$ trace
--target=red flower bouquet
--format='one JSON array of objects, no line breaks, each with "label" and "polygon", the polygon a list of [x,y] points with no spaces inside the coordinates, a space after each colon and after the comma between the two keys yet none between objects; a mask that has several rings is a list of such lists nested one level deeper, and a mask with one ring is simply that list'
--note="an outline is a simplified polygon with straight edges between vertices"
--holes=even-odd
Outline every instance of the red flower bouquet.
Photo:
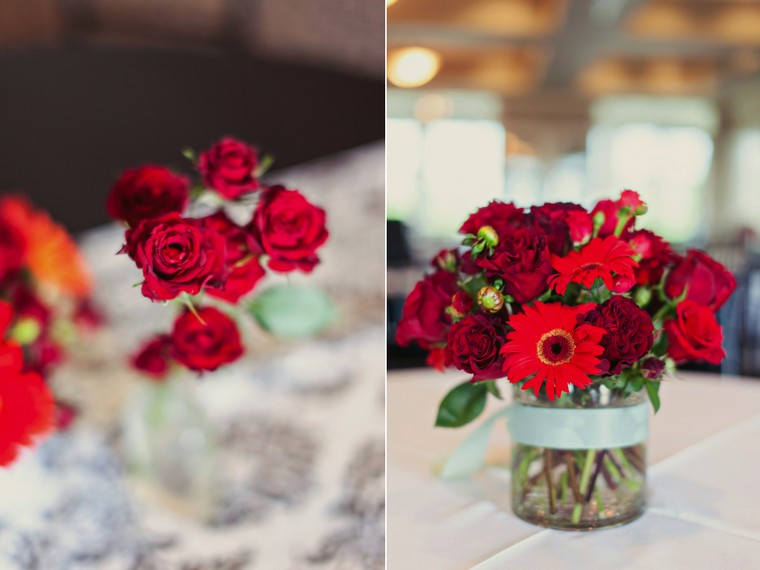
[{"label": "red flower bouquet", "polygon": [[41,437],[57,428],[66,429],[77,415],[76,406],[55,397],[46,382],[55,368],[65,358],[67,346],[82,329],[98,324],[100,318],[89,300],[91,285],[89,273],[75,243],[63,227],[53,222],[48,214],[35,208],[21,195],[0,196],[0,466],[7,466],[16,459],[22,447],[31,446]]},{"label": "red flower bouquet", "polygon": [[[439,253],[433,263],[436,270],[418,283],[406,301],[395,337],[402,347],[414,342],[430,351],[429,362],[441,368],[454,367],[472,376],[470,381],[455,387],[440,404],[437,426],[460,427],[482,414],[488,394],[502,398],[495,380],[506,377],[517,388],[514,405],[506,411],[515,447],[513,458],[513,507],[519,516],[540,524],[565,528],[591,528],[629,521],[643,510],[644,455],[647,415],[642,400],[647,396],[656,412],[660,405],[659,389],[664,373],[687,361],[705,361],[717,365],[725,355],[721,346],[722,332],[715,315],[736,287],[733,275],[704,252],[691,250],[683,257],[674,252],[667,242],[650,231],[635,229],[636,218],[648,210],[636,192],[625,190],[618,200],[602,200],[589,212],[577,204],[547,204],[527,210],[495,201],[471,215],[461,228],[463,248]],[[467,472],[451,462],[443,469],[450,474]]]}]

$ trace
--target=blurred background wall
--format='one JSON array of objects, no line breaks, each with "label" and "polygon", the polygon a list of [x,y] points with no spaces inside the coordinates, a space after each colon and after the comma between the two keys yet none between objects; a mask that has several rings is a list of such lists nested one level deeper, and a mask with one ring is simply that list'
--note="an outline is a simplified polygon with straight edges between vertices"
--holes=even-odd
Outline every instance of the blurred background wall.
[{"label": "blurred background wall", "polygon": [[183,165],[180,151],[187,146],[201,149],[227,133],[260,145],[277,157],[275,170],[384,138],[384,14],[369,0],[4,0],[0,3],[0,191],[23,191],[73,231],[80,231],[108,221],[102,205],[112,182],[123,168],[147,162]]},{"label": "blurred background wall", "polygon": [[740,0],[388,0],[388,178],[389,264],[394,268],[389,277],[389,365],[420,364],[419,353],[398,350],[391,338],[402,300],[437,249],[456,244],[456,231],[466,215],[495,197],[524,206],[541,202],[576,201],[589,206],[602,197],[616,197],[623,188],[636,189],[651,206],[642,223],[682,248],[695,246],[706,249],[736,273],[742,285],[734,302],[722,315],[729,355],[723,371],[760,375],[760,284],[755,253],[760,222],[760,1]]}]

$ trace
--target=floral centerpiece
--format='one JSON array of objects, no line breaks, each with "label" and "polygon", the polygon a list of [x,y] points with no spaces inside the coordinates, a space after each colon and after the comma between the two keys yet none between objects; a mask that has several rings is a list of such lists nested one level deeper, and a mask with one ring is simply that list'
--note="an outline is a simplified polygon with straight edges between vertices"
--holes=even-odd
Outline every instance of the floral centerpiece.
[{"label": "floral centerpiece", "polygon": [[80,333],[99,324],[101,318],[90,301],[91,280],[83,259],[70,235],[45,212],[36,209],[21,195],[0,196],[0,466],[7,466],[17,458],[22,447],[30,446],[56,428],[67,429],[77,415],[77,407],[55,395],[47,382],[55,368],[64,360],[68,347]]},{"label": "floral centerpiece", "polygon": [[[461,427],[481,415],[489,395],[502,398],[495,380],[505,377],[515,386],[514,405],[506,410],[514,446],[512,460],[513,508],[518,516],[538,524],[562,528],[585,529],[619,524],[637,517],[644,509],[645,449],[648,415],[644,401],[647,396],[656,413],[660,405],[659,390],[665,372],[684,362],[701,361],[717,364],[723,359],[722,332],[715,315],[735,288],[735,279],[727,269],[701,251],[691,250],[680,256],[661,236],[635,226],[637,217],[647,212],[647,207],[636,192],[625,190],[618,200],[601,200],[590,212],[573,203],[550,203],[527,210],[497,200],[471,215],[462,226],[463,248],[441,251],[433,260],[434,271],[418,282],[406,301],[395,337],[403,347],[414,341],[429,351],[428,363],[440,370],[450,366],[471,375],[471,380],[453,388],[440,404],[436,426]],[[455,464],[464,456],[455,454],[443,470],[463,475],[470,467]],[[484,446],[482,433],[476,433],[470,443]]]},{"label": "floral centerpiece", "polygon": [[[191,402],[182,407],[178,403],[192,390],[183,379],[183,370],[197,376],[214,371],[241,358],[246,348],[239,321],[250,316],[265,330],[287,336],[303,336],[314,333],[327,324],[333,317],[332,304],[316,290],[286,285],[272,287],[252,296],[268,272],[284,275],[296,271],[310,274],[320,261],[317,252],[328,239],[325,211],[309,202],[298,190],[267,182],[262,178],[272,161],[241,140],[225,138],[197,156],[191,151],[184,152],[195,168],[195,180],[159,165],[147,165],[125,171],[113,186],[106,203],[110,216],[126,225],[123,247],[119,253],[128,255],[143,275],[138,285],[143,296],[154,302],[169,305],[177,312],[170,330],[157,332],[131,357],[131,365],[155,384],[141,416],[148,424],[142,432],[144,448],[137,462],[177,496],[197,493],[193,486],[205,487],[213,474],[204,451],[211,443],[199,406]],[[182,447],[187,426],[181,424],[195,418],[197,431],[204,434],[193,450]]]}]

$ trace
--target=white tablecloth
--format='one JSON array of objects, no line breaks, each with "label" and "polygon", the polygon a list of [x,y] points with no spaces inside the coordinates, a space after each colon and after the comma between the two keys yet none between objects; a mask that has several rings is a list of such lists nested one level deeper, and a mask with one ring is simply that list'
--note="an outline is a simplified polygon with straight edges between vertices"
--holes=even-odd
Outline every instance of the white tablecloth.
[{"label": "white tablecloth", "polygon": [[[662,387],[662,409],[652,418],[648,451],[648,509],[640,519],[623,527],[583,533],[542,529],[518,519],[511,511],[509,460],[510,442],[503,422],[497,423],[492,435],[486,469],[468,479],[448,483],[435,478],[434,469],[475,426],[454,430],[433,427],[438,402],[449,389],[464,379],[461,373],[440,373],[427,370],[388,374],[388,483],[388,568],[395,570],[429,568],[495,570],[510,568],[657,569],[760,568],[760,381],[686,373],[679,379],[667,379]],[[504,405],[492,398],[483,417]]]}]

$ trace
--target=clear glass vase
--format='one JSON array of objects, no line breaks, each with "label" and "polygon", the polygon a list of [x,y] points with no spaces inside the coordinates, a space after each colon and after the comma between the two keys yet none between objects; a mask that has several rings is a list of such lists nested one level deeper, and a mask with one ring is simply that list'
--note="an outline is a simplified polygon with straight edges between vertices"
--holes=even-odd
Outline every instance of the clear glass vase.
[{"label": "clear glass vase", "polygon": [[196,389],[197,378],[189,374],[171,376],[163,382],[144,381],[139,384],[125,409],[122,428],[122,449],[136,492],[148,501],[200,521],[208,520],[212,516],[216,497],[216,442],[211,426],[197,398]]},{"label": "clear glass vase", "polygon": [[[645,507],[646,443],[621,447],[596,449],[557,449],[514,442],[512,452],[512,507],[517,516],[536,525],[567,530],[590,530],[621,525],[632,521],[643,513]],[[641,393],[623,397],[601,386],[596,385],[583,390],[579,390],[553,401],[515,387],[515,403],[522,406],[587,409],[636,406],[646,401]]]}]

